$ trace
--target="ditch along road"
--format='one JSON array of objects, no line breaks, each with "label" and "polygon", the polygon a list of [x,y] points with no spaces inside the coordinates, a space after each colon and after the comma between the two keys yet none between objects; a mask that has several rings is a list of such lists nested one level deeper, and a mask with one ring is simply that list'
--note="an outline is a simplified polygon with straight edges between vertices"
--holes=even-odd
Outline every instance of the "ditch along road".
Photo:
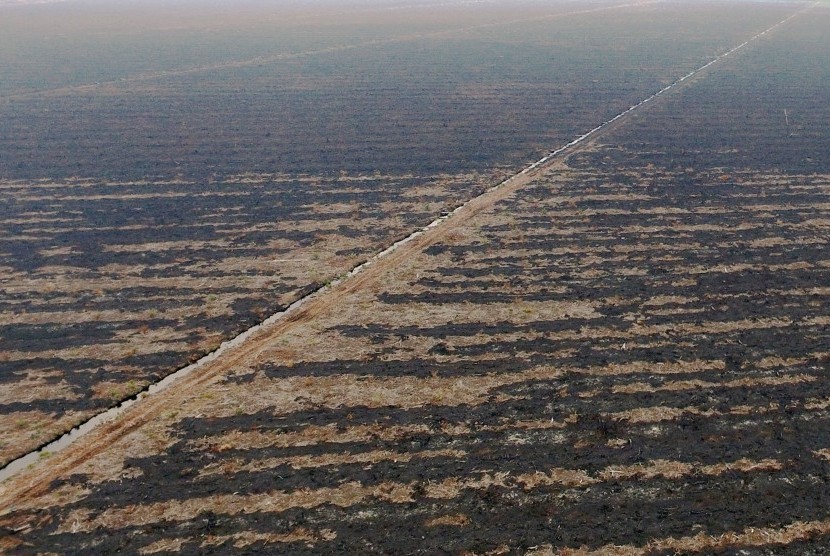
[{"label": "ditch along road", "polygon": [[630,117],[698,78],[727,58],[746,48],[796,17],[803,15],[819,4],[811,4],[798,10],[627,109],[539,159],[516,174],[384,250],[334,282],[300,299],[287,308],[225,343],[217,350],[191,365],[167,377],[137,397],[92,419],[48,446],[15,460],[0,471],[0,516],[7,514],[23,501],[34,499],[50,490],[51,483],[106,450],[117,441],[191,398],[194,394],[246,362],[257,360],[257,356],[269,350],[276,340],[333,307],[337,307],[356,292],[382,288],[385,275],[408,261],[424,249],[448,237],[470,220],[525,187],[536,179],[563,166],[567,157],[591,146],[605,133],[625,124]]}]

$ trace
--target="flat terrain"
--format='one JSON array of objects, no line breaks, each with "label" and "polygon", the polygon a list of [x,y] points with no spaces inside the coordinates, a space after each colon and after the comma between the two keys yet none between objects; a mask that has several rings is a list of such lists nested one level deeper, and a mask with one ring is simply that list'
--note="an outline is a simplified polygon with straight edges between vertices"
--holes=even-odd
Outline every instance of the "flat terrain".
[{"label": "flat terrain", "polygon": [[483,175],[474,173],[452,176],[381,175],[329,178],[247,175],[210,185],[185,182],[90,183],[85,181],[0,184],[14,214],[5,221],[2,288],[2,364],[5,371],[0,382],[0,451],[6,460],[31,449],[88,416],[109,407],[210,350],[354,266],[382,248],[488,184]]},{"label": "flat terrain", "polygon": [[[2,464],[27,453],[102,410],[128,398],[324,284],[553,149],[564,144],[792,13],[797,5],[700,4],[601,2],[465,6],[363,6],[350,12],[328,5],[317,11],[245,5],[231,16],[214,7],[203,13],[169,6],[141,9],[52,4],[4,8],[0,24],[0,63],[9,70],[0,87],[0,446]],[[794,123],[806,120],[792,108]]]},{"label": "flat terrain", "polygon": [[[830,384],[824,384],[830,361],[829,277],[830,169],[827,157],[830,56],[830,10],[815,5],[618,122],[537,173],[517,178],[469,203],[446,221],[307,303],[171,389],[142,400],[118,418],[0,487],[0,547],[17,553],[66,552],[308,553],[611,554],[823,554],[830,543]],[[782,11],[730,46],[734,46],[804,6],[717,4],[706,9],[736,10],[768,15],[766,8]]]}]

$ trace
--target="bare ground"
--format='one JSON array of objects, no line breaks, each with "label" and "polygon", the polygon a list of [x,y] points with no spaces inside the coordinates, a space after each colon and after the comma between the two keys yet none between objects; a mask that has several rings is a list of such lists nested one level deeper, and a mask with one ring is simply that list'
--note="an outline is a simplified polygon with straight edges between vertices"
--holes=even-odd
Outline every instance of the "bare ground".
[{"label": "bare ground", "polygon": [[828,543],[828,415],[827,271],[826,229],[830,176],[745,167],[690,167],[676,161],[647,161],[622,126],[602,140],[472,201],[451,219],[413,239],[357,275],[333,287],[168,391],[148,398],[73,446],[2,486],[2,548],[23,553],[84,548],[102,551],[403,552],[613,554],[727,553],[820,554]]}]

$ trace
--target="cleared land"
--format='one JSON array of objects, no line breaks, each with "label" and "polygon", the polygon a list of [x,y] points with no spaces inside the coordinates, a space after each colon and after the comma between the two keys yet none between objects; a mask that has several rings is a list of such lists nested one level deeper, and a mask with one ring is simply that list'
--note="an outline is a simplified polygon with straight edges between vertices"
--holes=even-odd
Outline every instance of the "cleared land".
[{"label": "cleared land", "polygon": [[[282,21],[254,6],[226,20],[220,13],[184,19],[176,30],[128,11],[131,32],[105,25],[113,14],[46,12],[61,6],[15,8],[0,22],[3,64],[12,69],[0,95],[0,364],[0,462],[6,462],[41,445],[99,411],[129,397],[335,277],[549,151],[584,132],[796,10],[797,6],[771,4],[747,10],[738,4],[527,4],[509,7],[489,4],[473,11],[455,6],[373,10],[351,15],[299,12]],[[157,51],[191,52],[173,61]],[[54,49],[73,54],[63,64]],[[77,28],[83,24],[89,32],[78,40]],[[185,16],[167,14],[175,23]]]},{"label": "cleared land", "polygon": [[830,100],[819,76],[830,71],[830,9],[816,6],[576,152],[527,184],[491,194],[353,280],[348,280],[174,390],[143,401],[120,419],[3,487],[5,549],[20,552],[95,550],[218,552],[400,552],[612,554],[821,554],[830,542],[829,334],[827,231],[830,169],[822,151]]}]

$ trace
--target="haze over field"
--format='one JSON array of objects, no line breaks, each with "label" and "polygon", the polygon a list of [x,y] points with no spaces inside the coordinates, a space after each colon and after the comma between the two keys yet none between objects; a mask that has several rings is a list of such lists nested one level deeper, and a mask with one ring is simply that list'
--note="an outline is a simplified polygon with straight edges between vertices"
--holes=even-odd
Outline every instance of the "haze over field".
[{"label": "haze over field", "polygon": [[195,14],[177,4],[152,10],[131,8],[37,9],[37,16],[17,15],[38,33],[4,19],[9,31],[0,36],[18,46],[0,50],[11,68],[0,103],[0,178],[5,179],[4,237],[0,260],[6,269],[1,337],[10,372],[4,378],[0,422],[8,423],[0,452],[8,459],[32,449],[94,413],[132,395],[327,282],[525,166],[633,105],[790,13],[788,5],[767,5],[747,17],[741,5],[527,3],[468,7],[453,5],[403,10],[293,7],[287,10],[252,6],[225,17],[217,7]]},{"label": "haze over field", "polygon": [[[709,554],[821,554],[830,543],[830,299],[830,127],[830,9],[824,3],[646,0],[427,2],[0,2],[0,466],[0,553],[346,553]],[[50,445],[68,430],[110,410],[112,418]]]}]

